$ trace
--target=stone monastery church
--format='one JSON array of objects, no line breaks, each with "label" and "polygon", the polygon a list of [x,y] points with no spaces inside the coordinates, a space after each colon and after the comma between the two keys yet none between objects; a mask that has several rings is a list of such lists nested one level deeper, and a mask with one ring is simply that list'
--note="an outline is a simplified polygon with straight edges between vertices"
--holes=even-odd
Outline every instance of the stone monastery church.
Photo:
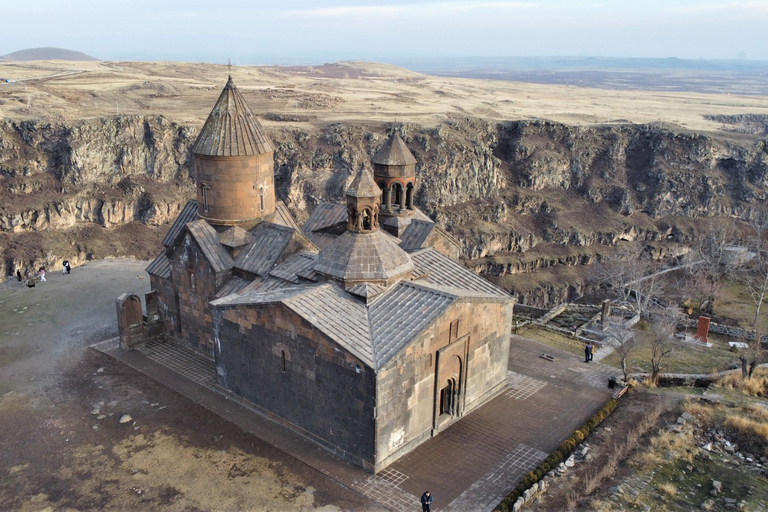
[{"label": "stone monastery church", "polygon": [[334,453],[375,473],[501,392],[505,388],[514,298],[457,263],[460,245],[413,204],[417,161],[399,136],[394,133],[372,158],[373,173],[361,169],[347,186],[343,203],[320,203],[303,226],[299,226],[283,203],[275,199],[273,145],[230,78],[206,121],[193,148],[196,174],[197,198],[186,205],[164,239],[164,251],[148,266],[152,291],[146,297],[147,315],[142,322],[140,298],[125,294],[117,302],[121,346],[129,350],[152,336],[185,345],[215,360],[218,385],[248,402],[250,406],[309,438]]}]

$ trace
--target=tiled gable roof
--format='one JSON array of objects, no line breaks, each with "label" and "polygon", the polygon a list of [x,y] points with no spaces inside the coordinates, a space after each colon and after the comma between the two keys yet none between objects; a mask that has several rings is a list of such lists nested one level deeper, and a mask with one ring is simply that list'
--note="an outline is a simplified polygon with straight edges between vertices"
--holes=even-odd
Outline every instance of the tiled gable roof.
[{"label": "tiled gable roof", "polygon": [[337,286],[330,284],[311,287],[308,292],[293,296],[283,302],[291,309],[372,368],[376,368],[371,344],[366,307],[352,298]]},{"label": "tiled gable roof", "polygon": [[146,272],[152,275],[156,275],[164,279],[169,279],[171,274],[171,270],[170,261],[165,252],[163,252],[154,260],[150,264],[146,269]]},{"label": "tiled gable roof", "polygon": [[183,231],[186,224],[197,219],[198,207],[196,200],[190,200],[187,203],[179,214],[163,240],[163,244],[167,249],[174,245]]},{"label": "tiled gable roof", "polygon": [[268,222],[261,222],[251,232],[252,242],[238,256],[235,262],[237,268],[257,275],[264,276],[270,272],[290,241],[294,233],[294,229]]},{"label": "tiled gable roof", "polygon": [[377,370],[382,367],[403,347],[427,327],[458,298],[454,295],[427,288],[417,284],[403,281],[394,286],[390,291],[379,298],[369,307],[373,349],[375,354],[375,366]]},{"label": "tiled gable roof", "polygon": [[283,201],[277,201],[275,205],[275,216],[273,222],[280,225],[295,229],[300,232],[301,228],[298,224],[295,219],[286,206]]},{"label": "tiled gable roof", "polygon": [[411,257],[418,272],[427,275],[427,282],[450,288],[459,293],[463,290],[492,296],[510,298],[507,293],[471,271],[432,248],[427,248],[410,253]]},{"label": "tiled gable roof", "polygon": [[193,153],[197,155],[216,156],[241,156],[261,154],[273,152],[274,148],[261,125],[252,113],[230,77],[206,121],[192,149]]},{"label": "tiled gable roof", "polygon": [[250,284],[249,282],[236,276],[231,279],[216,293],[215,298],[219,298],[224,297],[231,294],[238,293],[248,285]]},{"label": "tiled gable roof", "polygon": [[421,249],[428,238],[435,228],[435,223],[431,221],[427,222],[422,220],[413,219],[400,237],[402,241],[400,247],[407,252]]},{"label": "tiled gable roof", "polygon": [[317,205],[313,212],[305,223],[302,229],[305,234],[309,236],[313,232],[343,223],[347,223],[347,208],[344,204],[328,203],[324,202]]},{"label": "tiled gable roof", "polygon": [[284,261],[276,266],[268,275],[280,278],[293,283],[299,283],[299,278],[306,274],[313,269],[316,257],[316,253],[304,252],[300,252],[290,256]]},{"label": "tiled gable roof", "polygon": [[220,243],[219,234],[205,220],[197,220],[186,224],[187,229],[200,247],[206,258],[216,273],[231,269],[234,265],[233,259]]}]

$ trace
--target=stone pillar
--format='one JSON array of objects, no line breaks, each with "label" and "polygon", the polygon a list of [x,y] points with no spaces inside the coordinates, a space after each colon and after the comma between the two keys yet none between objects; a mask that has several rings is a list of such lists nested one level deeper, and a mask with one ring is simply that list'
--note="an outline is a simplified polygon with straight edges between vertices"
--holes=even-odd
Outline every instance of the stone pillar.
[{"label": "stone pillar", "polygon": [[710,318],[701,316],[698,320],[698,325],[696,337],[697,340],[703,343],[708,343],[708,335],[710,324]]},{"label": "stone pillar", "polygon": [[607,322],[610,315],[611,309],[610,301],[608,300],[604,300],[602,304],[601,319],[601,324],[604,328],[605,327]]},{"label": "stone pillar", "polygon": [[406,188],[406,208],[409,209],[413,209],[413,184],[409,183]]},{"label": "stone pillar", "polygon": [[399,202],[399,206],[401,211],[405,209],[405,198],[406,192],[402,186],[400,186]]},{"label": "stone pillar", "polygon": [[383,190],[383,197],[386,211],[391,211],[391,186],[386,186]]}]

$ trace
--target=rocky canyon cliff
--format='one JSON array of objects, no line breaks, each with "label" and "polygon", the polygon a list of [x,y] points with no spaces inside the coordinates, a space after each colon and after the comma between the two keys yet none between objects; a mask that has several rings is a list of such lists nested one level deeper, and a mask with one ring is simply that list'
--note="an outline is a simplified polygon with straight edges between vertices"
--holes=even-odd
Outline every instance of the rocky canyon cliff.
[{"label": "rocky canyon cliff", "polygon": [[[523,276],[539,269],[588,264],[622,240],[640,238],[672,250],[691,242],[710,219],[743,216],[765,199],[768,182],[768,146],[764,134],[704,134],[652,125],[614,124],[599,126],[573,126],[547,121],[492,122],[453,114],[437,126],[338,123],[316,128],[270,126],[267,130],[275,144],[275,172],[278,196],[302,222],[319,201],[340,201],[346,180],[362,166],[370,166],[370,157],[384,141],[389,129],[398,130],[418,160],[416,203],[462,242],[465,262],[474,269],[488,275],[530,303],[544,304],[564,298],[579,287],[579,277],[560,273],[558,283]],[[70,122],[0,121],[0,251],[6,275],[21,267],[108,256],[129,255],[148,259],[157,253],[164,226],[194,194],[194,172],[189,151],[198,130],[163,117],[130,115]]]}]

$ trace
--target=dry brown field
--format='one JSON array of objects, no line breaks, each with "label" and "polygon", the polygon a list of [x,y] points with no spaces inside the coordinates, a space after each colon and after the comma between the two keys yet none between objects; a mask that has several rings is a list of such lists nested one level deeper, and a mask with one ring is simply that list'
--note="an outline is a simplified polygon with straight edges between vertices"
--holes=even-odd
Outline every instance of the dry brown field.
[{"label": "dry brown field", "polygon": [[33,61],[29,62],[0,62],[0,76],[16,82],[0,84],[0,116],[13,119],[40,118],[67,120],[122,114],[163,114],[183,123],[198,124],[204,119],[230,73],[253,110],[268,125],[320,125],[337,122],[410,122],[426,126],[435,126],[451,114],[464,114],[494,120],[544,119],[577,125],[620,123],[658,123],[696,131],[716,131],[724,128],[722,124],[706,119],[706,115],[768,114],[768,103],[765,96],[600,89],[479,79],[448,78],[419,74],[394,66],[364,62],[345,62],[311,67],[261,66],[228,67],[224,65],[171,62],[108,62]]}]

